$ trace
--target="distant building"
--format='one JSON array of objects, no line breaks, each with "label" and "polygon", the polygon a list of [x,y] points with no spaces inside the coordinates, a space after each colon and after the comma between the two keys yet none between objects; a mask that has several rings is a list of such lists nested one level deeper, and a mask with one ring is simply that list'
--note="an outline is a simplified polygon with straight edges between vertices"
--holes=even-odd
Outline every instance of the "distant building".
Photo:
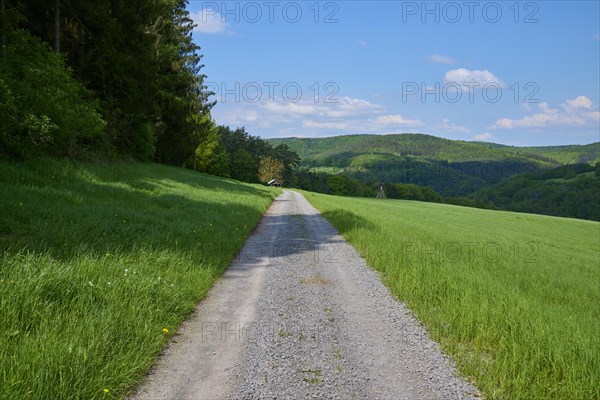
[{"label": "distant building", "polygon": [[283,182],[281,180],[275,179],[273,179],[268,182],[267,183],[268,186],[281,187],[283,186]]}]

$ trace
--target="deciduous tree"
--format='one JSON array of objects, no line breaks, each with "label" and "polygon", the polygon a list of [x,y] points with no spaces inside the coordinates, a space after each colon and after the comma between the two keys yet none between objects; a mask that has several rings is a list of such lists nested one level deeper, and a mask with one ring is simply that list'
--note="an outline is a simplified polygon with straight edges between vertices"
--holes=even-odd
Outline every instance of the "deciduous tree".
[{"label": "deciduous tree", "polygon": [[259,182],[266,183],[274,179],[282,180],[285,168],[284,164],[279,160],[268,156],[261,159],[259,163],[258,174]]}]

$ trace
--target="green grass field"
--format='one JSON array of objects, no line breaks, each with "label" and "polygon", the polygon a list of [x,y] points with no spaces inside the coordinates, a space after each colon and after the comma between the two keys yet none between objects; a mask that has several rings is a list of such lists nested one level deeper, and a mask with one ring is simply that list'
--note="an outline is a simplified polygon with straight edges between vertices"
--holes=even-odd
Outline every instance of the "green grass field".
[{"label": "green grass field", "polygon": [[95,399],[122,398],[143,376],[168,338],[204,295],[241,247],[277,191],[217,178],[181,169],[149,164],[128,163],[100,166],[45,159],[21,164],[0,162],[0,399]]},{"label": "green grass field", "polygon": [[588,221],[484,210],[410,201],[345,198],[304,192],[307,199],[317,207],[357,249],[372,267],[380,272],[383,280],[400,300],[405,301],[444,349],[456,359],[461,372],[476,383],[488,399],[600,399],[600,267],[599,263],[600,224]]},{"label": "green grass field", "polygon": [[341,174],[343,172],[344,168],[340,167],[332,167],[318,166],[320,167],[315,167],[309,168],[310,172],[317,173],[325,173],[333,175],[337,174]]}]

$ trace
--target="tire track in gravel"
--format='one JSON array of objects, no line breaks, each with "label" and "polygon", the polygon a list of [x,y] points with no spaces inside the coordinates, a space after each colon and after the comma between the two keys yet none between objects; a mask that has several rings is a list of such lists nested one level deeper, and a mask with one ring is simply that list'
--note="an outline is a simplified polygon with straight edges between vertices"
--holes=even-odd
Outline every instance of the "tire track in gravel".
[{"label": "tire track in gravel", "polygon": [[374,271],[369,268],[356,252],[314,208],[298,193],[286,190],[273,203],[237,258],[175,337],[135,395],[133,399],[246,399],[268,398],[411,399],[477,399],[477,389],[457,376],[453,363],[446,357],[405,305],[394,299]]}]

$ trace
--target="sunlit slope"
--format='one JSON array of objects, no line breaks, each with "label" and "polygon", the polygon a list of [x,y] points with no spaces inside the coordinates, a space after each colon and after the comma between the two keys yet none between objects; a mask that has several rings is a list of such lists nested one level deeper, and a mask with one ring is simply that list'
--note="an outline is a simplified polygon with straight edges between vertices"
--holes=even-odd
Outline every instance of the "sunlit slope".
[{"label": "sunlit slope", "polygon": [[542,166],[551,166],[561,164],[583,162],[594,162],[599,160],[600,144],[534,147],[515,147],[483,142],[472,142],[447,139],[424,134],[407,134],[373,135],[349,135],[318,138],[282,138],[269,140],[273,145],[284,143],[297,152],[307,163],[319,165],[335,159],[345,159],[364,154],[379,153],[384,154],[421,156],[428,159],[452,162],[487,161],[510,159],[533,162]]}]

